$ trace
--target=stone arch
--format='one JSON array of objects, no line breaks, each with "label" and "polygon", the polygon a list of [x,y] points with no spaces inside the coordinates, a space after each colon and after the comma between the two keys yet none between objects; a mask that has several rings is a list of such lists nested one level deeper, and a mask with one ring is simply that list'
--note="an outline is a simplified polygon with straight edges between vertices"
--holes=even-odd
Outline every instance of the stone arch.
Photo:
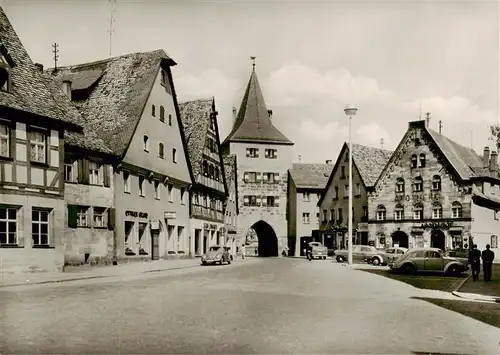
[{"label": "stone arch", "polygon": [[444,251],[445,249],[446,243],[446,239],[445,235],[443,231],[439,229],[433,229],[431,233],[430,242],[430,246],[434,248],[438,248]]},{"label": "stone arch", "polygon": [[260,220],[251,226],[251,230],[255,231],[257,242],[257,246],[258,256],[265,257],[271,257],[278,256],[278,239],[274,230],[266,221]]},{"label": "stone arch", "polygon": [[396,244],[398,244],[400,248],[401,247],[405,248],[409,248],[409,239],[408,235],[404,232],[400,230],[396,230],[398,231],[394,231],[391,236],[393,246]]}]

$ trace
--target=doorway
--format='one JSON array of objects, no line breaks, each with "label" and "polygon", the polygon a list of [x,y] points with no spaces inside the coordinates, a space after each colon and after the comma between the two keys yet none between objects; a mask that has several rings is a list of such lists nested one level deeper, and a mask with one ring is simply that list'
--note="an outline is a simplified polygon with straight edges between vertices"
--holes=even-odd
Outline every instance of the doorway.
[{"label": "doorway", "polygon": [[151,233],[151,244],[152,242],[151,249],[151,254],[152,260],[159,260],[160,258],[159,238],[159,231],[157,230],[152,230]]},{"label": "doorway", "polygon": [[446,240],[444,232],[441,230],[436,229],[432,231],[431,236],[431,247],[440,249],[443,251],[445,250]]},{"label": "doorway", "polygon": [[201,230],[199,229],[195,229],[195,255],[199,256],[203,254],[202,251],[201,249],[200,251],[201,243]]}]

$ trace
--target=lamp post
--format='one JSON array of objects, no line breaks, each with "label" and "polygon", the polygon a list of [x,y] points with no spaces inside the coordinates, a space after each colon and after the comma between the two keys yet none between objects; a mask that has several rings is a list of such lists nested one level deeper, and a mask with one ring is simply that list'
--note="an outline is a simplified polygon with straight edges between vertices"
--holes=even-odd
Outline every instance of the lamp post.
[{"label": "lamp post", "polygon": [[349,183],[348,188],[349,192],[348,203],[349,207],[348,208],[348,264],[352,265],[352,239],[353,229],[353,215],[352,211],[353,207],[352,196],[352,153],[351,130],[351,126],[352,118],[356,113],[358,109],[353,105],[347,105],[344,110],[345,114],[347,115],[349,120],[348,131],[349,158]]}]

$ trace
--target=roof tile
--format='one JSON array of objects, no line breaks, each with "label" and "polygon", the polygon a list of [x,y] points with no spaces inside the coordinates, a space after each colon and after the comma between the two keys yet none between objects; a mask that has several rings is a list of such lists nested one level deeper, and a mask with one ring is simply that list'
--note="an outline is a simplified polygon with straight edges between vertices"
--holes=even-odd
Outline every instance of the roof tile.
[{"label": "roof tile", "polygon": [[352,144],[352,154],[353,162],[357,168],[361,176],[366,187],[374,186],[377,180],[393,153],[392,151],[385,150],[377,148],[365,146],[357,144]]},{"label": "roof tile", "polygon": [[289,171],[292,178],[297,188],[303,188],[324,189],[327,183],[334,166],[330,164],[293,164],[293,167]]}]

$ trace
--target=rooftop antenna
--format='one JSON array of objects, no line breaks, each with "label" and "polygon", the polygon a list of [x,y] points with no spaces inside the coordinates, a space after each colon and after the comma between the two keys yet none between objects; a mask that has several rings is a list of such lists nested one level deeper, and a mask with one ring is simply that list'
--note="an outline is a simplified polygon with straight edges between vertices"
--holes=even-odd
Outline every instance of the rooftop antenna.
[{"label": "rooftop antenna", "polygon": [[52,51],[54,55],[53,57],[54,61],[54,67],[55,71],[57,68],[57,66],[59,55],[58,56],[59,50],[58,48],[59,46],[57,43],[53,43],[52,46]]},{"label": "rooftop antenna", "polygon": [[383,150],[384,146],[384,140],[382,137],[380,140],[381,149]]},{"label": "rooftop antenna", "polygon": [[299,163],[301,163],[301,159],[302,159],[301,155],[298,155],[298,159]]},{"label": "rooftop antenna", "polygon": [[112,43],[113,35],[115,31],[115,16],[114,16],[116,9],[116,0],[109,0],[109,26],[108,30],[109,36],[109,57],[113,56],[112,55]]},{"label": "rooftop antenna", "polygon": [[439,134],[442,134],[442,129],[443,125],[442,120],[440,120],[438,121],[439,129]]},{"label": "rooftop antenna", "polygon": [[253,70],[255,70],[255,61],[256,57],[255,56],[251,56],[250,58],[252,61]]}]

